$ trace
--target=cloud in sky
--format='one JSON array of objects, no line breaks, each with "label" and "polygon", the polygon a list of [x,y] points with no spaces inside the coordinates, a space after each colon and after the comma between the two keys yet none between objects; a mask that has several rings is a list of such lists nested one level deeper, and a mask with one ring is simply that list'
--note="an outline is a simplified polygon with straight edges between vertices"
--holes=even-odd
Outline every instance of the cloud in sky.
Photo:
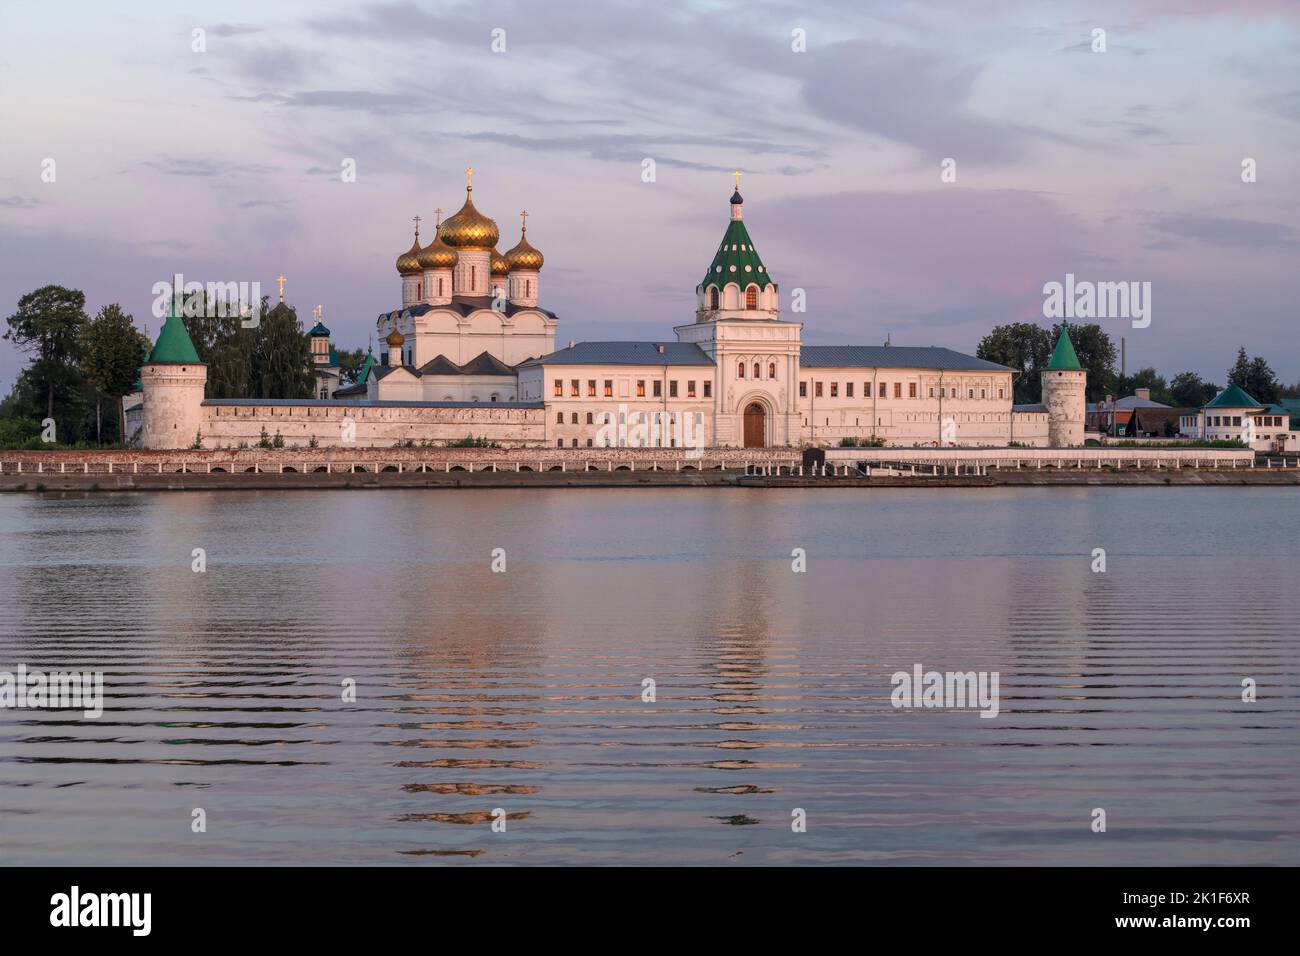
[{"label": "cloud in sky", "polygon": [[[1070,271],[1095,278],[1151,279],[1165,308],[1142,343],[1146,364],[1220,374],[1239,343],[1271,359],[1285,378],[1300,379],[1287,293],[1300,223],[1300,4],[1206,0],[941,0],[868,6],[846,0],[818,4],[607,0],[545,5],[514,0],[267,5],[250,0],[204,3],[182,15],[162,0],[142,0],[124,17],[96,8],[72,24],[47,7],[19,8],[0,41],[6,147],[0,156],[0,311],[44,281],[64,281],[144,316],[155,276],[179,269],[222,279],[290,277],[289,294],[306,309],[323,302],[341,346],[360,345],[398,295],[392,260],[409,245],[410,217],[460,205],[465,165],[477,167],[475,198],[512,244],[520,208],[530,209],[529,234],[547,254],[543,299],[561,315],[560,338],[661,337],[692,315],[693,288],[726,221],[730,169],[745,170],[746,216],[764,258],[785,288],[809,289],[808,340],[914,342],[971,350],[991,323],[1034,318],[1042,282]],[[1103,21],[1111,53],[1071,52]],[[11,380],[19,359],[0,344],[0,389]],[[207,21],[208,52],[190,51],[190,29]],[[39,181],[42,158],[59,158],[58,184]],[[957,158],[958,182],[940,182],[939,160]],[[55,41],[64,53],[52,74],[39,52]],[[1243,156],[1259,160],[1258,182],[1240,182]],[[491,30],[506,29],[507,52],[491,53]],[[641,182],[644,158],[657,161],[657,182]],[[806,30],[807,53],[790,49],[793,29]],[[355,159],[358,181],[343,185],[339,169]]]}]

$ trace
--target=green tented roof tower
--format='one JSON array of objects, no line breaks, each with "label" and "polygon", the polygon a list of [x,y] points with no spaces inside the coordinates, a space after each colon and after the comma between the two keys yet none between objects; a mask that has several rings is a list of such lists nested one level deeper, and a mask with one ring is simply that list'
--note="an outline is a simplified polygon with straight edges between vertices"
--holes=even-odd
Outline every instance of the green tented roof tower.
[{"label": "green tented roof tower", "polygon": [[1068,325],[1063,319],[1059,336],[1047,367],[1050,370],[1065,370],[1078,371],[1082,369],[1068,332]]},{"label": "green tented roof tower", "polygon": [[170,364],[193,365],[202,363],[181,318],[178,314],[173,300],[172,307],[148,359],[148,364]]},{"label": "green tented roof tower", "polygon": [[173,300],[172,307],[146,362],[140,370],[143,399],[143,418],[139,442],[144,449],[172,449],[203,446],[205,419],[203,405],[208,367],[200,359]]},{"label": "green tented roof tower", "polygon": [[698,300],[696,322],[704,322],[725,319],[778,319],[778,286],[758,254],[743,219],[743,199],[739,191],[739,173],[735,173],[737,183],[730,200],[730,221],[705,275],[696,288]]}]

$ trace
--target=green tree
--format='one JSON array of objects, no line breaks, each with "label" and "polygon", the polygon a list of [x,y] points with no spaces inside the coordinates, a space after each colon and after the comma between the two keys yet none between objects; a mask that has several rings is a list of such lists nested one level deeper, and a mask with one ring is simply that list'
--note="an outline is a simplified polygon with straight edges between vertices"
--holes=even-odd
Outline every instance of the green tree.
[{"label": "green tree", "polygon": [[1228,372],[1228,381],[1230,385],[1235,385],[1247,392],[1255,401],[1266,404],[1276,403],[1280,395],[1280,385],[1274,372],[1263,357],[1248,359],[1246,351],[1243,346],[1239,351],[1235,362]]},{"label": "green tree", "polygon": [[340,370],[340,382],[344,385],[355,384],[358,373],[365,359],[365,350],[358,348],[352,350],[342,349],[334,349],[338,358]]},{"label": "green tree", "polygon": [[[1116,348],[1109,336],[1098,323],[1074,324],[1069,326],[1069,333],[1081,366],[1087,370],[1086,397],[1088,401],[1095,402],[1116,391],[1118,380],[1115,370]],[[1055,325],[1050,336],[1054,344],[1059,335],[1060,325]]]},{"label": "green tree", "polygon": [[77,351],[80,333],[88,318],[84,310],[85,295],[80,291],[50,284],[27,294],[19,300],[17,311],[7,319],[9,328],[2,338],[14,342],[16,347],[36,357],[28,371],[45,399],[45,417],[55,419],[56,393],[63,391],[70,393],[77,384],[80,377],[77,360]]},{"label": "green tree", "polygon": [[280,302],[273,309],[263,312],[260,323],[256,331],[256,344],[252,358],[253,397],[268,399],[297,399],[312,398],[314,391],[314,375],[311,369],[309,337],[305,334],[293,308]]},{"label": "green tree", "polygon": [[194,292],[185,300],[184,323],[198,354],[207,367],[205,398],[244,398],[253,396],[252,377],[253,357],[256,346],[256,329],[244,327],[243,322],[238,315],[215,315],[216,309],[209,310],[205,292]]},{"label": "green tree", "polygon": [[979,344],[976,351],[977,357],[1016,369],[1022,373],[1014,379],[1014,400],[1015,404],[1031,404],[1041,400],[1040,372],[1050,358],[1054,340],[1047,330],[1031,323],[1012,323],[995,327]]},{"label": "green tree", "polygon": [[1175,400],[1164,377],[1158,374],[1154,368],[1148,367],[1136,371],[1132,376],[1122,377],[1118,380],[1117,395],[1121,397],[1133,394],[1140,388],[1146,388],[1150,390],[1150,396],[1153,401],[1168,405],[1175,405]]},{"label": "green tree", "polygon": [[130,392],[138,376],[143,356],[149,345],[148,340],[135,328],[133,319],[116,304],[105,305],[82,329],[80,337],[81,368],[94,394],[96,441],[102,443],[102,406],[105,399],[116,402],[119,413],[116,417],[118,440],[125,440],[120,398]]},{"label": "green tree", "polygon": [[1170,383],[1170,392],[1172,399],[1172,404],[1178,407],[1199,407],[1209,402],[1220,391],[1215,384],[1205,381],[1195,372],[1187,371],[1174,376]]}]

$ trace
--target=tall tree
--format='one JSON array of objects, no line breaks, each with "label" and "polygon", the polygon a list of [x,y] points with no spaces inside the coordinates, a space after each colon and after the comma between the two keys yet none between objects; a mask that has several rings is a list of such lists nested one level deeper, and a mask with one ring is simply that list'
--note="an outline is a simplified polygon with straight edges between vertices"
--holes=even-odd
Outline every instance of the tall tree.
[{"label": "tall tree", "polygon": [[19,300],[17,311],[7,319],[9,330],[2,336],[36,358],[28,370],[45,397],[45,414],[47,418],[55,419],[56,392],[62,389],[71,391],[79,376],[76,356],[81,330],[89,319],[84,311],[85,295],[80,291],[50,284],[27,294]]},{"label": "tall tree", "polygon": [[1213,399],[1219,390],[1215,384],[1205,381],[1195,372],[1187,371],[1174,376],[1170,383],[1170,392],[1174,405],[1178,407],[1200,407]]},{"label": "tall tree", "polygon": [[[184,322],[201,360],[207,365],[206,398],[246,398],[254,395],[253,382],[253,362],[257,339],[257,329],[243,326],[243,320],[236,314],[217,315],[217,308],[209,309],[205,293],[195,292],[186,301]],[[266,309],[263,299],[263,315]]]},{"label": "tall tree", "polygon": [[263,312],[257,333],[252,365],[252,378],[255,397],[267,399],[300,399],[314,397],[314,377],[311,366],[309,337],[305,334],[293,308],[280,302],[273,309]]},{"label": "tall tree", "polygon": [[1015,378],[1014,399],[1015,404],[1031,404],[1041,400],[1040,374],[1051,355],[1054,340],[1047,330],[1031,323],[1022,322],[997,326],[981,340],[976,351],[977,357],[1016,369],[1022,373]]},{"label": "tall tree", "polygon": [[1157,373],[1156,368],[1148,367],[1136,371],[1133,375],[1119,378],[1117,389],[1117,394],[1121,397],[1133,394],[1140,388],[1149,389],[1151,400],[1168,405],[1174,405],[1175,401],[1165,378]]},{"label": "tall tree", "polygon": [[133,319],[116,304],[105,305],[82,329],[80,336],[81,365],[87,381],[94,391],[96,423],[96,441],[102,444],[102,404],[105,399],[115,401],[118,407],[117,430],[120,440],[125,439],[120,399],[130,391],[137,377],[149,341],[135,328]]},{"label": "tall tree", "polygon": [[1273,404],[1279,399],[1280,387],[1276,375],[1263,357],[1248,358],[1245,348],[1240,347],[1234,365],[1228,370],[1228,381],[1230,385],[1235,385],[1247,392],[1255,401],[1266,404]]},{"label": "tall tree", "polygon": [[[1119,380],[1115,372],[1116,348],[1109,336],[1098,323],[1074,324],[1069,326],[1069,333],[1080,363],[1087,370],[1086,399],[1095,403],[1108,394],[1114,394]],[[1056,341],[1060,328],[1059,324],[1054,326],[1051,334],[1052,342]]]}]

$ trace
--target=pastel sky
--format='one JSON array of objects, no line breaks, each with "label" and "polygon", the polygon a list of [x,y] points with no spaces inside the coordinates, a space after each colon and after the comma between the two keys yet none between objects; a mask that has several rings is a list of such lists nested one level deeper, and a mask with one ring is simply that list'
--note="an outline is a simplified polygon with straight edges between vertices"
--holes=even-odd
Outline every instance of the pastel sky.
[{"label": "pastel sky", "polygon": [[[731,170],[742,169],[747,225],[767,266],[781,286],[785,317],[804,321],[807,343],[941,345],[973,353],[979,338],[998,322],[1042,321],[1043,283],[1077,278],[1152,282],[1152,325],[1134,330],[1126,319],[1102,323],[1127,339],[1129,368],[1193,369],[1221,383],[1239,345],[1265,356],[1287,381],[1299,380],[1296,262],[1300,260],[1300,4],[1294,0],[951,0],[951,2],[175,2],[175,0],[8,5],[0,33],[0,317],[12,312],[21,294],[51,282],[84,289],[90,310],[118,301],[155,335],[152,284],[180,270],[191,280],[260,281],[274,295],[274,276],[288,276],[287,297],[306,321],[317,303],[341,347],[365,346],[377,314],[401,304],[394,259],[411,241],[411,218],[460,208],[466,166],[475,166],[475,203],[501,225],[503,252],[518,239],[518,211],[529,210],[529,238],[546,256],[541,303],[559,314],[559,339],[666,338],[692,318],[696,285],[726,224]],[[0,391],[8,390],[21,357],[0,342]],[[806,289],[807,313],[790,315],[790,293]],[[1091,30],[1106,30],[1107,52],[1091,51]],[[1257,162],[1257,182],[1242,182],[1242,159]],[[56,182],[41,181],[43,159],[56,160]],[[957,182],[944,183],[941,163],[956,159]],[[642,160],[656,160],[656,181],[642,182]],[[206,52],[193,52],[192,30],[206,30]],[[792,30],[806,30],[806,52],[793,52]],[[357,181],[341,180],[344,159],[356,160]],[[506,52],[493,53],[492,30],[505,30]]]}]

